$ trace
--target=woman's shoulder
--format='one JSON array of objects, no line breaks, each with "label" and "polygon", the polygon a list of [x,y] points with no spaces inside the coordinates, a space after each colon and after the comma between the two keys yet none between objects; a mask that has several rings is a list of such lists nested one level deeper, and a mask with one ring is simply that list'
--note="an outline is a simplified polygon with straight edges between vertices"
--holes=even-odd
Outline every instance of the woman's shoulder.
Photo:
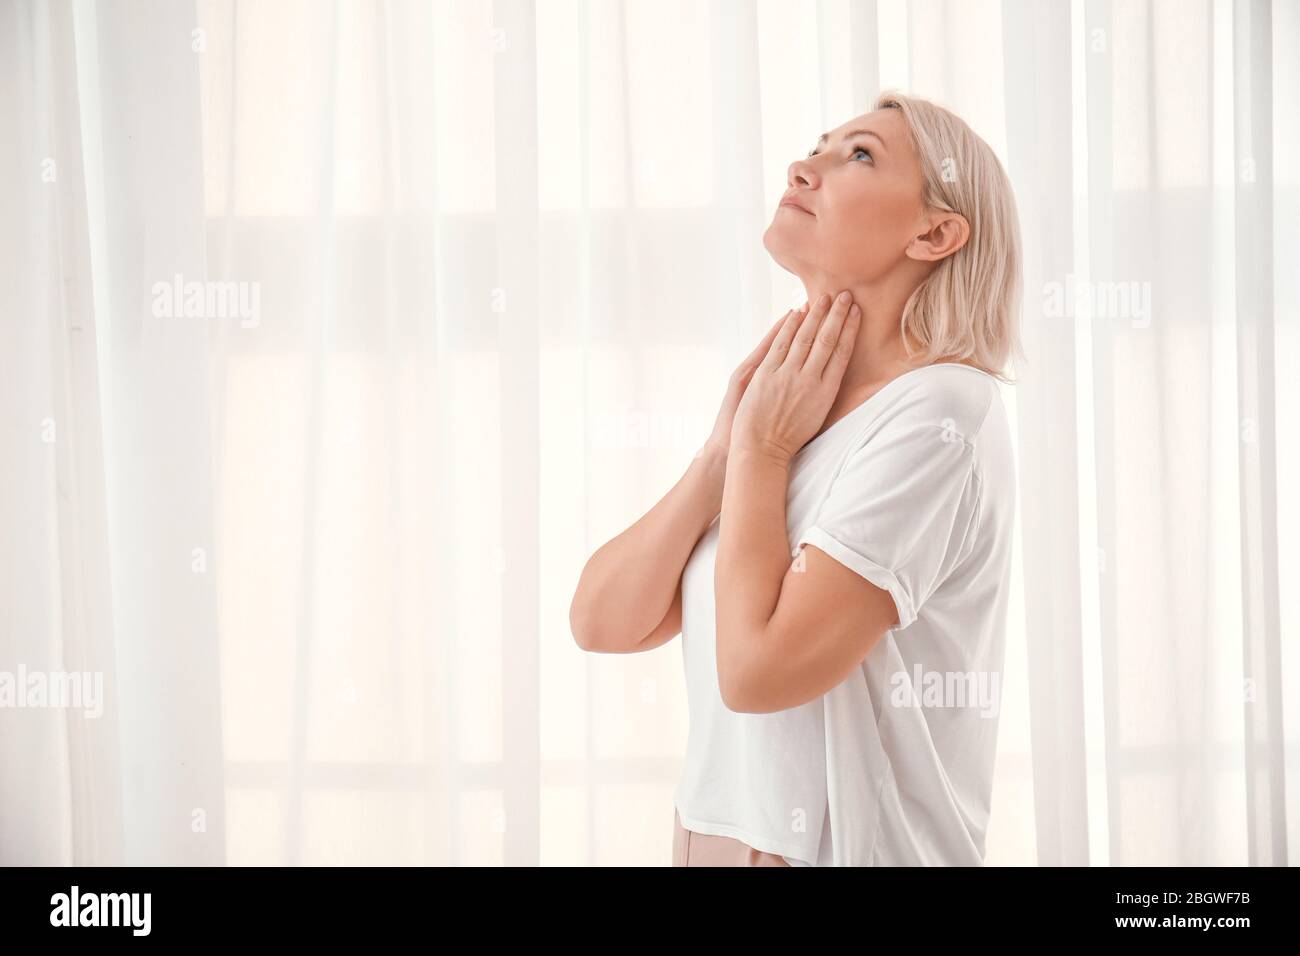
[{"label": "woman's shoulder", "polygon": [[988,373],[972,366],[955,363],[936,363],[909,370],[888,383],[881,391],[885,401],[876,422],[878,429],[914,430],[934,427],[973,443],[995,410],[1000,409],[1001,397],[998,380]]}]

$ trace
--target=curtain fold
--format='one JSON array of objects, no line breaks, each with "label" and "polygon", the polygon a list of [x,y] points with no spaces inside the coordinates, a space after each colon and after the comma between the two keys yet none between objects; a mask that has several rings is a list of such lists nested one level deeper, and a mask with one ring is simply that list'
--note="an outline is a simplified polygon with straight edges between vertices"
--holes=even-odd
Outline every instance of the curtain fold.
[{"label": "curtain fold", "polygon": [[[9,122],[11,148],[2,153],[4,231],[0,243],[3,380],[7,383],[4,424],[8,448],[0,529],[6,546],[0,554],[5,590],[0,627],[0,671],[8,681],[0,721],[0,862],[23,865],[62,863],[101,865],[120,859],[122,846],[118,720],[111,702],[117,690],[112,634],[112,599],[105,569],[109,553],[95,320],[71,8],[65,4],[8,5],[0,13],[0,109]],[[28,693],[64,674],[80,693],[77,710],[27,703]]]},{"label": "curtain fold", "polygon": [[1285,683],[1294,690],[1297,682],[1284,680],[1278,566],[1278,436],[1274,357],[1276,350],[1274,291],[1273,57],[1272,4],[1261,0],[1233,0],[1233,39],[1236,240],[1237,392],[1243,431],[1239,454],[1242,567],[1243,697],[1245,720],[1245,767],[1249,860],[1252,865],[1287,865],[1286,743],[1283,707]]},{"label": "curtain fold", "polygon": [[[1025,321],[1024,347],[1032,361],[1015,390],[1018,421],[1020,516],[1026,553],[1023,597],[1037,857],[1040,865],[1081,865],[1088,861],[1087,772],[1084,725],[1084,661],[1080,585],[1080,529],[1073,516],[1079,496],[1076,354],[1076,336],[1072,321]],[[1007,166],[1016,188],[1023,233],[1026,318],[1041,307],[1040,293],[1071,272],[1074,260],[1073,204],[1061,185],[1073,183],[1072,113],[1061,105],[1072,101],[1070,59],[1059,54],[1071,48],[1071,12],[1068,5],[1021,2],[1004,6],[1003,41]],[[1052,529],[1045,536],[1026,529]]]},{"label": "curtain fold", "polygon": [[731,369],[802,290],[765,255],[760,238],[796,158],[891,87],[936,99],[964,116],[1001,156],[1016,188],[1025,254],[1023,322],[1028,364],[1004,394],[1016,428],[1019,514],[988,863],[1056,865],[1286,865],[1296,854],[1300,667],[1296,636],[1300,512],[1284,491],[1300,477],[1297,443],[1280,412],[1300,401],[1289,367],[1297,357],[1300,131],[1297,8],[1268,0],[797,0],[308,1],[22,0],[0,9],[0,103],[8,128],[0,236],[6,495],[1,497],[0,675],[99,675],[102,715],[67,706],[0,706],[0,864],[666,864],[687,717],[678,644],[640,655],[582,655],[568,634],[567,607],[583,562],[663,496],[707,435]]},{"label": "curtain fold", "polygon": [[107,413],[101,423],[110,548],[103,570],[111,583],[115,693],[108,703],[117,711],[124,861],[135,866],[226,862],[217,578],[224,572],[215,539],[212,480],[210,356],[207,329],[193,314],[189,285],[206,277],[206,227],[198,62],[193,47],[194,11],[160,0],[132,6],[129,16],[111,6],[76,4],[72,16],[88,18],[76,45],[76,68],[95,97],[82,105],[82,129],[96,132],[82,147],[97,165],[102,220],[89,245],[104,287],[96,289],[100,391]]}]

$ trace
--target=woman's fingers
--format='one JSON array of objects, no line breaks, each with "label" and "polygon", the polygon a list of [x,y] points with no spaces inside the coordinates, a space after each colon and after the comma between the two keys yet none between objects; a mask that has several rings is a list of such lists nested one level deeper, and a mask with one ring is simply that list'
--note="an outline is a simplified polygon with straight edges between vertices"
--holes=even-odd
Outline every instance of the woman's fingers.
[{"label": "woman's fingers", "polygon": [[806,312],[799,310],[792,311],[786,318],[774,339],[761,366],[771,372],[782,365],[791,349],[796,334],[802,324],[810,320],[819,307],[818,303],[810,303]]},{"label": "woman's fingers", "polygon": [[[851,311],[859,308],[853,303],[851,293],[844,291],[837,296],[825,319],[821,322],[819,327],[808,334],[813,342],[802,367],[821,378],[829,361],[836,352],[846,328],[846,323]],[[796,341],[805,335],[805,330],[801,329]],[[851,349],[852,341],[847,345]]]},{"label": "woman's fingers", "polygon": [[765,335],[763,339],[750,354],[746,359],[744,364],[745,368],[757,367],[758,363],[766,356],[777,334],[794,313],[798,312],[798,309],[792,309],[776,321]]},{"label": "woman's fingers", "polygon": [[796,329],[787,354],[782,363],[785,367],[798,371],[803,367],[813,345],[819,328],[832,304],[830,295],[822,295],[809,311],[805,319]]},{"label": "woman's fingers", "polygon": [[855,303],[850,309],[836,343],[821,373],[821,381],[832,384],[838,389],[851,358],[856,337],[861,325],[861,310]]}]

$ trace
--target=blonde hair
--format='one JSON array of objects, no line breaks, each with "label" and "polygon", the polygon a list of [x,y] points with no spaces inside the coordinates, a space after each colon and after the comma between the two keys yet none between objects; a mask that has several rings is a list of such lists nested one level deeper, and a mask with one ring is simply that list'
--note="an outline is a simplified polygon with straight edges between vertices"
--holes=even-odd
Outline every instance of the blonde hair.
[{"label": "blonde hair", "polygon": [[880,94],[873,109],[897,108],[902,112],[923,170],[923,201],[930,206],[962,215],[970,224],[969,240],[956,252],[940,261],[907,301],[902,314],[902,337],[909,356],[914,356],[913,341],[921,348],[925,363],[947,361],[972,363],[1005,383],[1014,381],[1005,372],[1012,359],[1024,360],[1020,336],[1022,264],[1018,217],[1011,183],[993,150],[961,118],[937,104],[890,90]]}]

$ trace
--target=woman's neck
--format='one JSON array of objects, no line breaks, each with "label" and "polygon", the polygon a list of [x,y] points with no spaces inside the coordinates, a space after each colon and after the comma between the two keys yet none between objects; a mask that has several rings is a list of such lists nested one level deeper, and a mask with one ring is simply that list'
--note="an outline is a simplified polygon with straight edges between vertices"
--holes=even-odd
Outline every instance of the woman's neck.
[{"label": "woman's neck", "polygon": [[[908,358],[902,337],[901,320],[903,309],[912,290],[885,290],[849,285],[849,289],[861,311],[861,321],[848,366],[845,371],[837,396],[828,412],[824,428],[865,401],[893,378],[922,364],[918,357]],[[815,303],[822,294],[837,295],[845,286],[834,287],[830,284],[813,285],[806,285],[808,303]]]}]

